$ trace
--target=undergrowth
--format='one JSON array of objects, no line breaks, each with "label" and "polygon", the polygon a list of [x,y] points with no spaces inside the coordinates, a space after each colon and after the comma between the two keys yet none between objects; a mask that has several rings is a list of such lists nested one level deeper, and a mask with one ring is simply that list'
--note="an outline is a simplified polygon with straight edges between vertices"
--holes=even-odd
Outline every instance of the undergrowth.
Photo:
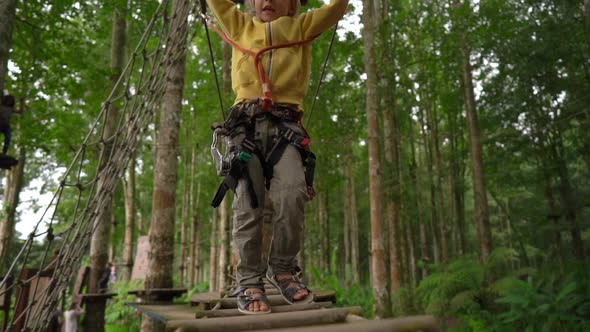
[{"label": "undergrowth", "polygon": [[485,264],[481,264],[476,257],[466,257],[450,262],[446,269],[438,268],[419,284],[416,294],[417,304],[427,313],[436,315],[444,319],[451,318],[460,320],[460,327],[451,330],[454,331],[590,331],[590,264],[572,263],[564,267],[553,266],[549,264],[540,269],[527,267],[514,269],[510,263],[516,259],[516,252],[506,248],[499,248],[494,251]]}]

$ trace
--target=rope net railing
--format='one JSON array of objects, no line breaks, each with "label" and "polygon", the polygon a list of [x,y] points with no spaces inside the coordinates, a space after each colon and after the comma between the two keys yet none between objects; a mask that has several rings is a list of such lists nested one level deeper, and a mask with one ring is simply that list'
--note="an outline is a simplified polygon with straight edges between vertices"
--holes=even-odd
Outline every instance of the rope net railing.
[{"label": "rope net railing", "polygon": [[[162,0],[149,21],[141,38],[107,99],[60,180],[59,185],[42,215],[20,249],[4,276],[12,276],[15,281],[11,286],[6,283],[9,278],[5,277],[0,284],[0,296],[4,296],[15,288],[29,286],[28,303],[19,303],[21,298],[17,297],[13,307],[26,307],[22,312],[12,314],[9,324],[10,331],[20,324],[27,330],[43,330],[48,324],[50,317],[80,266],[82,259],[88,255],[92,235],[106,206],[110,203],[131,158],[161,102],[169,75],[168,65],[175,63],[186,54],[188,31],[196,25],[198,0],[175,0],[174,13],[169,13],[171,0]],[[34,266],[38,271],[35,275],[25,280],[20,280],[24,270],[29,268],[34,243],[44,239],[46,243],[39,266]],[[53,271],[48,286],[41,290],[38,281],[50,264]],[[105,125],[108,116],[116,116],[116,128],[113,134],[105,137]],[[178,17],[182,18],[189,17],[185,24],[178,24],[171,30],[169,24]],[[50,261],[49,253],[57,251],[57,256]],[[47,231],[39,231],[43,223],[47,224]],[[55,227],[58,222],[61,232],[55,233]],[[61,204],[66,197],[69,204]],[[98,148],[101,152],[96,163]],[[55,241],[58,236],[62,241]]]}]

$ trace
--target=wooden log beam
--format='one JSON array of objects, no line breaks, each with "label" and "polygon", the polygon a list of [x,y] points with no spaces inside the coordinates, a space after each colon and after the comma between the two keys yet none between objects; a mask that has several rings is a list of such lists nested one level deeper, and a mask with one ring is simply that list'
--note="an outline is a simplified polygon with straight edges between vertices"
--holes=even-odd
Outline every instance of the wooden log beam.
[{"label": "wooden log beam", "polygon": [[183,320],[169,321],[166,326],[167,331],[182,331],[186,332],[190,331],[194,332],[201,331],[216,332],[260,330],[291,327],[332,324],[346,321],[346,317],[350,314],[360,314],[363,310],[359,307],[349,307],[345,308],[336,308],[294,312],[276,313],[265,315],[254,315],[234,317],[212,318],[193,320]]},{"label": "wooden log beam", "polygon": [[128,294],[135,295],[143,300],[147,302],[172,302],[173,299],[187,292],[187,289],[181,288],[166,288],[164,289],[149,289],[137,290],[129,291]]},{"label": "wooden log beam", "polygon": [[[283,328],[272,330],[274,332],[362,332],[415,332],[419,331],[424,332],[440,332],[439,323],[434,316],[412,316],[394,319],[374,320],[375,321],[368,320],[349,323],[338,324],[318,326],[313,326],[293,328]],[[262,332],[263,328],[256,330],[251,330],[251,332]]]},{"label": "wooden log beam", "polygon": [[[333,306],[333,302],[316,302],[318,303],[301,304],[287,305],[275,306],[271,308],[273,314],[274,313],[301,311],[312,310],[330,308]],[[218,310],[211,310],[197,311],[195,317],[198,318],[208,317],[209,318],[230,317],[235,316],[244,316],[236,309],[220,309]]]},{"label": "wooden log beam", "polygon": [[[190,300],[192,305],[198,305],[200,309],[204,310],[212,308],[216,303],[220,302],[223,309],[230,309],[237,308],[236,302],[236,298],[222,298],[220,292],[210,292],[206,293],[201,293],[193,295]],[[330,290],[318,290],[314,292],[314,301],[319,302],[336,302],[335,292]],[[278,305],[289,304],[279,295],[269,295],[268,297],[272,305]]]}]

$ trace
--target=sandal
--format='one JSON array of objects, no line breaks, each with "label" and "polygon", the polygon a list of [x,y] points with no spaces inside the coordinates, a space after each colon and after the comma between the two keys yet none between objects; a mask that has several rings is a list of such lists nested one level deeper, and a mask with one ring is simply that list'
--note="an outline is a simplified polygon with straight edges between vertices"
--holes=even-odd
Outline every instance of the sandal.
[{"label": "sandal", "polygon": [[[249,315],[266,314],[271,313],[271,308],[270,303],[267,297],[266,297],[264,289],[256,288],[253,287],[249,288],[244,287],[240,287],[233,291],[229,296],[237,296],[237,300],[238,312]],[[250,304],[256,301],[266,304],[269,310],[263,311],[253,311],[247,309]]]},{"label": "sandal", "polygon": [[[271,275],[267,273],[266,277],[270,283],[278,289],[282,297],[290,304],[304,304],[311,303],[314,299],[314,295],[310,289],[298,278],[298,275],[293,274],[290,278],[280,279],[282,280],[277,279],[276,275]],[[307,296],[301,299],[297,300],[294,299],[295,294],[300,290],[307,290],[308,293]],[[289,285],[294,283],[297,285],[289,287]]]}]

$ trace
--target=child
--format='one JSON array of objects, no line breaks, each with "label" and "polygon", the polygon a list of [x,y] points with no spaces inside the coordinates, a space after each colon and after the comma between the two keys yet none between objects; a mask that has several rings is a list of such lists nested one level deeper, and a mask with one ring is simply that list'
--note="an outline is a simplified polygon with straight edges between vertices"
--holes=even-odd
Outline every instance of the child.
[{"label": "child", "polygon": [[[299,270],[296,258],[303,235],[304,215],[304,203],[314,195],[311,187],[312,175],[307,173],[304,166],[304,158],[312,155],[306,146],[309,140],[305,131],[300,124],[303,112],[301,106],[309,85],[311,58],[310,42],[321,33],[336,24],[345,12],[349,0],[331,0],[330,4],[313,11],[297,16],[300,0],[246,0],[246,5],[253,16],[240,12],[231,0],[207,0],[210,7],[226,38],[234,48],[232,56],[232,87],[237,96],[224,127],[230,134],[230,153],[239,157],[242,166],[231,170],[239,170],[233,206],[234,223],[233,238],[238,253],[237,276],[239,287],[232,295],[237,295],[238,309],[245,314],[270,313],[270,306],[264,290],[262,277],[266,274],[267,280],[277,287],[288,303],[307,303],[313,301],[313,294],[299,279]],[[265,183],[273,206],[273,237],[268,262],[263,262],[262,237]]]}]

